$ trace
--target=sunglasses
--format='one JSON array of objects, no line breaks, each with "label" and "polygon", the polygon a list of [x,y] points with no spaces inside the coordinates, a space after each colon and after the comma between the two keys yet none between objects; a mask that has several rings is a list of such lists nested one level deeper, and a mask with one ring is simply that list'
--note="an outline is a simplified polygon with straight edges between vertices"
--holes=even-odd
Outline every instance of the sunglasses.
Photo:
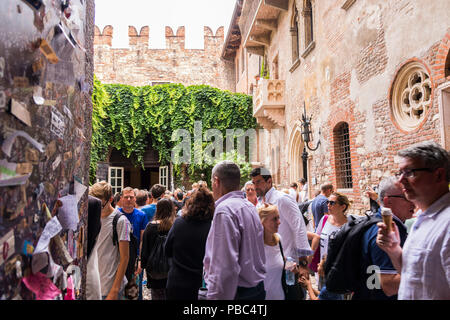
[{"label": "sunglasses", "polygon": [[387,197],[394,198],[400,198],[406,200],[407,200],[405,196],[401,195],[387,195]]},{"label": "sunglasses", "polygon": [[331,206],[336,204],[338,202],[329,200],[327,201],[327,205],[331,205]]},{"label": "sunglasses", "polygon": [[416,176],[416,172],[421,171],[426,171],[431,172],[435,169],[429,168],[415,168],[411,169],[407,169],[401,170],[397,172],[394,174],[397,179],[399,179],[403,176],[405,176],[407,178],[412,178]]}]

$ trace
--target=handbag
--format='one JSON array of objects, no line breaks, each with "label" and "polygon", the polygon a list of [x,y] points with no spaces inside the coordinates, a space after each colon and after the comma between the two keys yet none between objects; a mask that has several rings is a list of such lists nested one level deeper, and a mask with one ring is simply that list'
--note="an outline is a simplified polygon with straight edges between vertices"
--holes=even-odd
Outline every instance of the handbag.
[{"label": "handbag", "polygon": [[286,282],[286,276],[284,266],[285,268],[285,259],[282,246],[280,241],[279,240],[279,245],[281,254],[284,262],[282,276],[282,285],[285,295],[285,300],[304,300],[305,296],[305,292],[301,286],[298,282],[298,276],[299,275],[295,274],[295,280],[294,285],[287,285]]},{"label": "handbag", "polygon": [[[311,262],[308,266],[312,271],[317,272],[318,265],[320,262],[320,244],[315,250],[313,258]],[[329,215],[325,215],[322,224],[322,230],[327,220],[328,216]]]},{"label": "handbag", "polygon": [[134,276],[133,277],[126,285],[124,289],[124,295],[126,299],[131,300],[138,300],[139,289]]}]

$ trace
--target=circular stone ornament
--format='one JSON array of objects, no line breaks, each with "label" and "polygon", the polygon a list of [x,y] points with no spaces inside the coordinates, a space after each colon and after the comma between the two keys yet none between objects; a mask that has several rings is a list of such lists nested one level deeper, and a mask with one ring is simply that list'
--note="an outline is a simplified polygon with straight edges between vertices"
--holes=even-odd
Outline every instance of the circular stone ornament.
[{"label": "circular stone ornament", "polygon": [[432,103],[432,83],[428,72],[424,65],[416,60],[408,63],[401,68],[397,75],[392,88],[391,107],[391,111],[394,119],[401,129],[407,131],[413,131],[419,127],[425,120]]}]

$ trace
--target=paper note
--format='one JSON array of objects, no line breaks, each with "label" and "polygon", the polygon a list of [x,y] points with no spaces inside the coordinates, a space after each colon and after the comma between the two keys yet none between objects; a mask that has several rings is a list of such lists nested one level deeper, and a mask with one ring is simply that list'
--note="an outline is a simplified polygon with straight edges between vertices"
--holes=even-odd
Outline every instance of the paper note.
[{"label": "paper note", "polygon": [[52,277],[60,266],[59,266],[54,263],[48,248],[51,239],[59,233],[62,229],[61,225],[56,217],[54,217],[48,221],[40,237],[37,245],[34,251],[32,258],[32,272],[36,273],[40,271],[48,265],[47,276]]},{"label": "paper note", "polygon": [[14,231],[12,228],[7,234],[0,239],[0,265],[2,265],[15,251],[15,244]]},{"label": "paper note", "polygon": [[31,126],[31,116],[26,106],[23,104],[14,99],[12,99],[11,106],[11,113],[17,118],[24,123],[29,126]]},{"label": "paper note", "polygon": [[33,99],[35,103],[35,104],[39,105],[43,105],[45,101],[44,97],[43,99],[42,88],[39,86],[35,86],[33,90]]},{"label": "paper note", "polygon": [[59,155],[52,164],[52,170],[55,171],[57,167],[58,167],[61,162],[61,156]]},{"label": "paper note", "polygon": [[78,201],[76,195],[68,195],[58,199],[64,204],[58,210],[57,216],[60,223],[63,229],[68,229],[76,231],[79,220],[78,213],[77,205]]},{"label": "paper note", "polygon": [[46,251],[48,248],[49,243],[52,237],[53,237],[59,233],[62,229],[62,227],[59,221],[56,217],[54,217],[50,220],[49,220],[44,228],[40,237],[37,245],[34,252],[35,254],[38,253]]},{"label": "paper note", "polygon": [[4,77],[5,64],[5,60],[4,57],[0,57],[0,79]]},{"label": "paper note", "polygon": [[45,151],[44,150],[44,145],[38,142],[34,139],[27,133],[23,131],[19,130],[17,131],[16,131],[6,138],[2,145],[2,150],[9,158],[11,155],[11,149],[14,142],[17,137],[20,136],[26,139],[37,149],[41,152]]},{"label": "paper note", "polygon": [[31,173],[25,174],[19,174],[16,172],[17,168],[17,164],[8,162],[4,159],[0,160],[0,187],[11,186],[15,186],[24,184],[28,179],[30,177]]},{"label": "paper note", "polygon": [[54,64],[58,63],[59,60],[54,50],[53,49],[45,39],[41,39],[40,50],[50,63]]},{"label": "paper note", "polygon": [[84,185],[77,181],[77,179],[75,179],[74,186],[74,190],[76,195],[77,201],[78,202],[79,202],[81,198],[84,194],[87,189],[87,186]]},{"label": "paper note", "polygon": [[52,108],[51,119],[51,125],[50,130],[57,136],[62,139],[64,138],[65,123],[62,114],[54,107]]},{"label": "paper note", "polygon": [[27,288],[35,294],[37,300],[52,300],[62,292],[53,284],[51,280],[47,278],[44,274],[40,273],[35,273],[37,274],[32,274],[22,279]]},{"label": "paper note", "polygon": [[2,90],[0,90],[0,110],[5,109],[6,105],[6,95],[4,91]]}]

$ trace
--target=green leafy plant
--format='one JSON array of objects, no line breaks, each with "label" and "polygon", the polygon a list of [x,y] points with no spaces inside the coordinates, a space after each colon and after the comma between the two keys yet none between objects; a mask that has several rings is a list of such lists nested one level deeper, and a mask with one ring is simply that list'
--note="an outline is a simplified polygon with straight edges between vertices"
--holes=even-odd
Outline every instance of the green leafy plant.
[{"label": "green leafy plant", "polygon": [[[256,127],[256,120],[252,115],[252,98],[248,95],[226,91],[204,85],[184,86],[180,84],[167,84],[137,87],[119,84],[102,84],[98,79],[94,77],[93,104],[93,129],[91,151],[90,174],[90,182],[95,183],[97,162],[106,161],[112,149],[118,150],[136,166],[143,166],[143,157],[148,145],[158,152],[160,164],[167,165],[171,160],[171,152],[177,141],[171,141],[172,133],[177,129],[185,129],[194,137],[194,121],[202,121],[202,134],[209,129],[218,129],[225,137],[226,129],[240,128],[245,130]],[[212,167],[205,163],[197,164],[192,161],[185,166],[174,165],[174,173],[179,180],[184,169],[192,182],[196,181],[200,174]],[[208,143],[203,142],[203,149]]]}]

